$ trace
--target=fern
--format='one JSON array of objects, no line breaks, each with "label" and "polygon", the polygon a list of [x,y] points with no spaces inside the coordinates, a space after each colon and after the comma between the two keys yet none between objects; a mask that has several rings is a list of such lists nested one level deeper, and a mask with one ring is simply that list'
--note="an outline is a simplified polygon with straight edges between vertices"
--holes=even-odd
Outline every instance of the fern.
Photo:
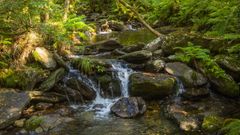
[{"label": "fern", "polygon": [[217,77],[225,77],[225,71],[221,68],[218,65],[215,61],[215,60],[210,57],[210,51],[206,49],[204,49],[199,46],[195,46],[191,43],[188,43],[188,47],[176,47],[175,49],[180,51],[177,53],[176,54],[176,59],[186,63],[194,62],[199,61],[202,63],[203,63],[204,69],[208,72],[206,73],[210,73],[216,76]]},{"label": "fern", "polygon": [[224,125],[222,129],[219,131],[222,133],[224,133],[224,135],[239,135],[240,133],[240,120],[239,119],[235,119],[230,122]]}]

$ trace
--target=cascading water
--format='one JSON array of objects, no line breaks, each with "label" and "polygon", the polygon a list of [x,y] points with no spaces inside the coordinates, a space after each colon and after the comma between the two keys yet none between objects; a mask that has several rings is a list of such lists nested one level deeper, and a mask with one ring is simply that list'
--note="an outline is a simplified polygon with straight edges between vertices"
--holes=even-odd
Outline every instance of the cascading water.
[{"label": "cascading water", "polygon": [[124,65],[120,62],[113,62],[112,65],[113,70],[116,71],[118,79],[120,80],[121,86],[121,93],[123,97],[127,97],[129,96],[128,93],[128,87],[129,77],[131,74],[132,72],[133,74],[133,70],[129,68],[125,65]]},{"label": "cascading water", "polygon": [[[119,98],[120,97],[111,99],[102,97],[101,94],[101,88],[99,84],[92,80],[87,76],[81,73],[77,70],[70,68],[70,70],[67,77],[64,79],[66,80],[70,78],[71,77],[75,77],[79,80],[86,84],[86,85],[92,89],[96,92],[96,97],[95,99],[87,108],[88,111],[92,111],[92,110],[96,111],[97,116],[103,117],[107,115],[110,111],[111,105],[116,102]],[[115,77],[119,80],[120,84],[121,96],[124,97],[128,97],[128,87],[129,77],[133,71],[133,70],[127,67],[127,65],[121,62],[116,61],[112,61],[114,62],[111,62],[112,68],[113,73]],[[70,105],[74,108],[76,108],[80,105]],[[96,107],[96,106],[100,106],[101,107]]]}]

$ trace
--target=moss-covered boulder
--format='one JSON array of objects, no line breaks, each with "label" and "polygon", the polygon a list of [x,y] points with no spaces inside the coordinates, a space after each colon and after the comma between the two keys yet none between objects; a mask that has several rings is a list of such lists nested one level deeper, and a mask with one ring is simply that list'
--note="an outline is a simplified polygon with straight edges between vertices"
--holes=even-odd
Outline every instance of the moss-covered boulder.
[{"label": "moss-covered boulder", "polygon": [[239,86],[233,79],[230,75],[226,74],[225,73],[224,77],[219,77],[212,74],[208,74],[209,78],[212,83],[213,88],[220,93],[226,96],[233,97],[238,97],[240,95],[240,91]]},{"label": "moss-covered boulder", "polygon": [[41,69],[35,68],[28,68],[24,69],[1,69],[0,72],[0,85],[1,87],[12,88],[17,88],[23,90],[32,90],[35,86],[35,85],[43,80],[47,76],[48,72]]},{"label": "moss-covered boulder", "polygon": [[130,76],[129,83],[129,92],[131,96],[137,96],[149,99],[159,99],[169,95],[173,93],[175,89],[175,87],[176,81],[174,77],[168,75],[162,74],[148,74],[138,73],[134,73]]},{"label": "moss-covered boulder", "polygon": [[124,60],[130,63],[134,63],[139,64],[143,63],[149,60],[152,56],[152,52],[144,50],[140,51],[137,51],[126,54],[120,57],[119,58]]},{"label": "moss-covered boulder", "polygon": [[47,48],[42,47],[38,47],[32,52],[34,53],[32,53],[35,60],[35,61],[40,62],[43,66],[45,68],[49,69],[53,69],[55,68],[57,64],[53,57],[53,54],[46,49]]},{"label": "moss-covered boulder", "polygon": [[226,72],[232,76],[235,80],[240,81],[240,64],[239,57],[237,56],[231,55],[233,56],[222,55],[219,55],[215,56],[215,59],[218,64],[224,69],[225,69]]},{"label": "moss-covered boulder", "polygon": [[218,116],[211,115],[209,116],[205,116],[203,120],[202,127],[203,130],[209,133],[213,133],[219,130],[223,125],[224,118],[223,120],[223,118]]},{"label": "moss-covered boulder", "polygon": [[174,62],[172,63],[167,63],[165,67],[165,71],[172,75],[173,75],[179,78],[183,83],[184,87],[196,87],[205,85],[207,83],[207,79],[201,74],[195,71],[191,68],[186,65],[186,64],[179,62]]}]

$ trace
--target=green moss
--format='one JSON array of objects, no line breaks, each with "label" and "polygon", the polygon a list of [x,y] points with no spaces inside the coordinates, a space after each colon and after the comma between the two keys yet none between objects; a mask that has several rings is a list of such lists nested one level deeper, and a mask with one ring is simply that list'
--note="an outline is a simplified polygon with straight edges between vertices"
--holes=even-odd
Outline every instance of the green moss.
[{"label": "green moss", "polygon": [[0,68],[4,68],[8,67],[8,64],[4,62],[0,61]]},{"label": "green moss", "polygon": [[216,116],[206,116],[203,121],[202,125],[202,129],[203,129],[208,132],[212,133],[217,131],[222,127],[223,123],[223,118]]},{"label": "green moss", "polygon": [[43,118],[39,116],[32,116],[31,118],[26,121],[25,126],[24,126],[27,131],[33,131],[41,125],[42,122],[43,124]]}]

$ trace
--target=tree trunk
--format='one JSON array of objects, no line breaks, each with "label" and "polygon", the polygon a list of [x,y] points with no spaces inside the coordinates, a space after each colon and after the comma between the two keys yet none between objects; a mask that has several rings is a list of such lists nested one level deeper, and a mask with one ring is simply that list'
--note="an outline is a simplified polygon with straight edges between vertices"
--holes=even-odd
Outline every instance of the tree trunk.
[{"label": "tree trunk", "polygon": [[66,21],[68,17],[68,15],[70,4],[70,0],[65,0],[64,9],[63,21]]},{"label": "tree trunk", "polygon": [[128,9],[130,9],[136,16],[139,21],[148,29],[154,34],[159,37],[162,36],[166,36],[162,34],[152,28],[142,17],[135,9],[123,0],[118,0],[120,3]]}]

